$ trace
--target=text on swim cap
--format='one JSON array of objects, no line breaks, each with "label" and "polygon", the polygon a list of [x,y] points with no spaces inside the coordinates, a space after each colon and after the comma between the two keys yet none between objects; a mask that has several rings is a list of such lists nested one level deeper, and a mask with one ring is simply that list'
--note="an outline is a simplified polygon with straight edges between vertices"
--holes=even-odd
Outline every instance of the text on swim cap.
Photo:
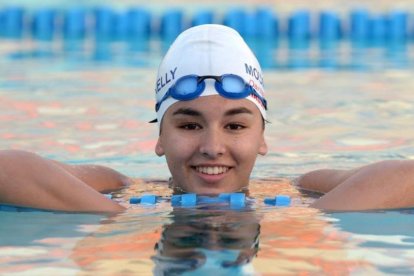
[{"label": "text on swim cap", "polygon": [[246,63],[245,64],[246,73],[253,77],[258,81],[259,81],[262,86],[263,84],[263,77],[259,70],[256,68]]},{"label": "text on swim cap", "polygon": [[156,85],[156,93],[157,93],[170,82],[175,79],[175,73],[177,69],[177,67],[176,66],[173,70],[169,70],[169,72],[167,72],[159,77],[157,80]]},{"label": "text on swim cap", "polygon": [[261,99],[260,99],[255,95],[253,93],[249,95],[259,104],[259,105],[263,107],[263,109],[267,109],[266,108],[263,103]]},{"label": "text on swim cap", "polygon": [[255,91],[264,96],[264,91],[261,86],[257,85],[255,81],[252,78],[250,81],[249,79],[249,84]]}]

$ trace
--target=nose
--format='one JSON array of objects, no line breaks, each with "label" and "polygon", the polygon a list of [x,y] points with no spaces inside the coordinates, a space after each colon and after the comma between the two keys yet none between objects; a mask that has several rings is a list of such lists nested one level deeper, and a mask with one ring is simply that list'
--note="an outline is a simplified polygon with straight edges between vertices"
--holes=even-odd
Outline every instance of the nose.
[{"label": "nose", "polygon": [[216,159],[221,156],[225,154],[226,150],[225,138],[223,134],[218,130],[214,128],[208,128],[210,129],[206,129],[201,138],[199,150],[201,154],[205,157],[209,159]]}]

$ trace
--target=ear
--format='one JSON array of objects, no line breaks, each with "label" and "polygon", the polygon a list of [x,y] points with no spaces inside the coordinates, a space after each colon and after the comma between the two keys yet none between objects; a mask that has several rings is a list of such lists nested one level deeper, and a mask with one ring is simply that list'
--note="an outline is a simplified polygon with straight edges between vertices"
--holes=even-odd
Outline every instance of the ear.
[{"label": "ear", "polygon": [[258,154],[262,155],[266,155],[268,151],[268,147],[266,141],[264,137],[264,135],[262,135],[261,142],[260,142]]},{"label": "ear", "polygon": [[166,153],[165,152],[162,145],[161,138],[159,135],[155,148],[155,152],[157,155],[158,156],[162,156]]}]

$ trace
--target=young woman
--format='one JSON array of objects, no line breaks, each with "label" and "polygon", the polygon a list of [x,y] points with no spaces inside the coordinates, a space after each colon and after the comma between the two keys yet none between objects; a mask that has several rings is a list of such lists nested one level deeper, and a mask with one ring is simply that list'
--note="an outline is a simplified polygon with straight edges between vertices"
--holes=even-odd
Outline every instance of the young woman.
[{"label": "young woman", "polygon": [[[221,25],[204,25],[188,29],[180,35],[172,45],[160,65],[155,87],[157,120],[159,127],[159,136],[155,151],[158,156],[165,156],[172,176],[171,184],[174,189],[202,194],[214,194],[246,190],[257,155],[264,155],[268,152],[264,134],[267,104],[264,93],[262,72],[256,58],[238,33],[232,29]],[[101,192],[117,189],[129,183],[129,178],[106,167],[89,165],[69,165],[46,159],[29,152],[6,150],[0,152],[0,202],[38,208],[71,211],[91,211],[112,212],[121,211],[125,208],[106,198]],[[414,161],[385,161],[348,171],[324,170],[311,172],[301,177],[296,183],[302,188],[325,193],[312,207],[334,210],[351,210],[410,207],[414,206],[414,185],[410,184],[414,176]]]}]

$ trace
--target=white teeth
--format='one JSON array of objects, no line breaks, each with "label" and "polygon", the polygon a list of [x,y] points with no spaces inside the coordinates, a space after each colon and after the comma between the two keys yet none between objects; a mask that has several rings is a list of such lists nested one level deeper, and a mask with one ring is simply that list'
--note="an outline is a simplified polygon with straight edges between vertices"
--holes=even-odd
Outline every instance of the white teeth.
[{"label": "white teeth", "polygon": [[214,167],[196,167],[196,170],[201,173],[211,175],[215,175],[225,173],[230,169],[227,167],[220,166],[216,166]]}]

